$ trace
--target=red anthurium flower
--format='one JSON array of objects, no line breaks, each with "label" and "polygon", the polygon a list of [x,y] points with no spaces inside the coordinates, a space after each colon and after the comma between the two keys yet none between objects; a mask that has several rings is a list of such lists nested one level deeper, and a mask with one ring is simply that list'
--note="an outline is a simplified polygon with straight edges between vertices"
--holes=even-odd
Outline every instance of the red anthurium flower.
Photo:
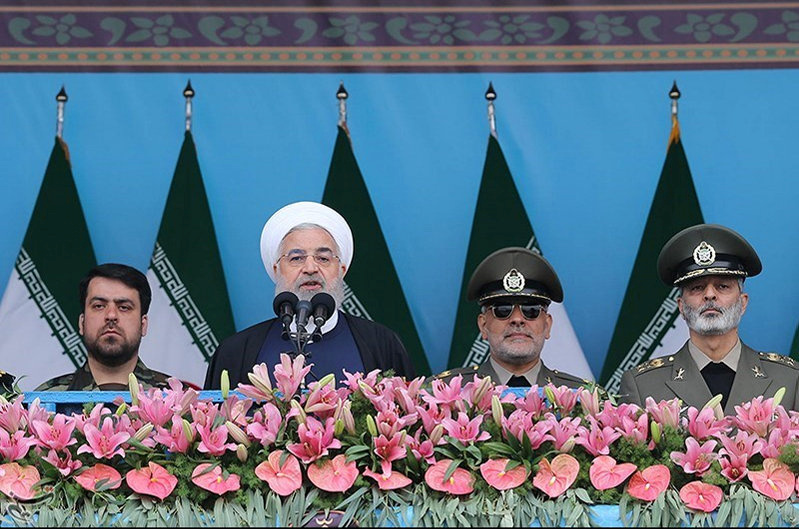
[{"label": "red anthurium flower", "polygon": [[302,475],[299,462],[295,456],[288,454],[282,466],[280,464],[280,459],[283,453],[283,450],[276,450],[269,454],[267,460],[260,463],[255,469],[256,476],[267,483],[274,492],[281,496],[286,496],[299,489],[302,484]]},{"label": "red anthurium flower", "polygon": [[473,490],[474,477],[466,470],[459,468],[456,469],[449,478],[445,480],[444,478],[452,460],[448,459],[443,459],[427,468],[425,475],[425,481],[432,489],[456,495],[470,494]]},{"label": "red anthurium flower", "polygon": [[632,497],[646,501],[652,501],[656,499],[660,493],[664,492],[668,487],[670,480],[670,470],[664,465],[653,465],[641,471],[636,472],[629,481],[627,491]]},{"label": "red anthurium flower", "polygon": [[763,470],[759,471],[749,471],[748,476],[755,490],[775,500],[780,501],[788,499],[791,495],[795,487],[796,478],[785,464],[774,458],[766,458],[763,463]]},{"label": "red anthurium flower", "polygon": [[343,492],[349,489],[353,485],[359,474],[356,463],[354,461],[347,463],[345,454],[335,456],[332,460],[327,459],[321,464],[311,464],[307,469],[308,478],[314,485],[323,490],[330,492]]},{"label": "red anthurium flower", "polygon": [[172,475],[162,466],[153,462],[149,462],[147,467],[131,470],[126,475],[126,482],[131,489],[138,493],[156,497],[162,500],[170,495],[178,483],[178,479]]},{"label": "red anthurium flower", "polygon": [[0,491],[12,499],[27,500],[33,498],[36,494],[34,489],[37,482],[41,479],[38,470],[32,466],[22,466],[17,463],[7,463],[0,465]]},{"label": "red anthurium flower", "polygon": [[482,476],[488,484],[498,490],[506,490],[515,488],[522,484],[527,478],[529,474],[528,470],[522,465],[517,466],[509,470],[506,470],[509,459],[504,458],[502,459],[492,459],[487,461],[480,466],[480,471]]},{"label": "red anthurium flower", "polygon": [[192,473],[192,482],[199,487],[219,495],[221,495],[227,492],[239,490],[240,486],[240,479],[238,475],[234,474],[227,474],[226,478],[222,468],[219,464],[210,470],[206,470],[213,465],[208,463],[198,464]]},{"label": "red anthurium flower", "polygon": [[533,480],[533,485],[553,498],[558,496],[567,490],[574,482],[579,472],[579,462],[572,456],[568,454],[559,454],[553,459],[551,463],[545,458],[541,459],[538,472]]},{"label": "red anthurium flower", "polygon": [[370,469],[367,469],[362,472],[364,476],[374,479],[381,490],[392,490],[402,488],[412,483],[412,480],[398,471],[392,470],[390,475],[386,477],[381,473],[374,472]]},{"label": "red anthurium flower", "polygon": [[121,486],[122,477],[118,471],[112,467],[99,463],[87,469],[75,477],[75,481],[87,490],[93,491],[97,491],[98,482],[105,480],[104,484],[100,487],[103,490],[109,489],[113,490]]},{"label": "red anthurium flower", "polygon": [[596,457],[593,461],[589,471],[589,474],[592,485],[598,490],[605,490],[613,488],[622,483],[637,470],[636,464],[626,463],[618,464],[614,458],[605,455]]},{"label": "red anthurium flower", "polygon": [[720,487],[700,481],[694,481],[687,484],[680,489],[679,494],[686,506],[697,511],[710,512],[714,511],[720,504],[722,499],[723,493]]}]

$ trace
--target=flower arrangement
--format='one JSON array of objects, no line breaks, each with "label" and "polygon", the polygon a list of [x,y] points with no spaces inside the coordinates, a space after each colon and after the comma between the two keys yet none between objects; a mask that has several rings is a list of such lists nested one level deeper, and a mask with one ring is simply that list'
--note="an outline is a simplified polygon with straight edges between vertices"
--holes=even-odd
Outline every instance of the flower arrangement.
[{"label": "flower arrangement", "polygon": [[781,391],[771,400],[759,397],[736,408],[736,416],[723,417],[716,397],[701,409],[682,409],[679,400],[646,403],[646,407],[616,403],[598,388],[534,387],[522,397],[485,378],[424,381],[344,371],[340,386],[330,374],[300,392],[301,382],[310,370],[301,355],[292,359],[284,354],[271,379],[265,365],[255,366],[247,384],[230,393],[223,374],[223,401],[200,400],[199,393],[171,379],[169,390],[144,389],[131,377],[131,403],[86,405],[83,414],[48,413],[35,401],[25,409],[21,397],[0,402],[0,508],[18,524],[59,525],[304,525],[320,513],[340,510],[339,522],[366,525],[460,525],[525,526],[532,525],[595,526],[594,504],[616,504],[623,524],[632,526],[715,525],[799,523],[799,515],[791,502],[799,488],[799,413],[780,407]]}]

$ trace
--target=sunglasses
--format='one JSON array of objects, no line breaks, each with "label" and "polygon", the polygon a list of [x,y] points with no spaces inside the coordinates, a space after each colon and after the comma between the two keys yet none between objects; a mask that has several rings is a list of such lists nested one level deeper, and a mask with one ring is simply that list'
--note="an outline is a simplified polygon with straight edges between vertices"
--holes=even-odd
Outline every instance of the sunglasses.
[{"label": "sunglasses", "polygon": [[509,319],[515,307],[519,307],[521,312],[525,319],[530,320],[536,319],[544,309],[541,305],[529,304],[497,304],[489,306],[494,317],[501,320]]}]

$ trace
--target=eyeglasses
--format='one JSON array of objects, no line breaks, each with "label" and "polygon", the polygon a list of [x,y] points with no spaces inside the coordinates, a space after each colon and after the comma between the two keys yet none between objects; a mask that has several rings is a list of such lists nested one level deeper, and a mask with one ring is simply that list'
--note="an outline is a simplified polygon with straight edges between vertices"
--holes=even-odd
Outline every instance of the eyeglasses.
[{"label": "eyeglasses", "polygon": [[513,312],[514,308],[518,306],[524,318],[528,320],[532,320],[537,319],[541,312],[545,312],[544,308],[540,305],[528,304],[498,304],[489,306],[494,317],[500,320],[505,320],[509,318]]},{"label": "eyeglasses", "polygon": [[281,255],[278,259],[279,262],[283,257],[290,267],[298,268],[304,266],[305,263],[308,257],[313,257],[314,261],[321,267],[327,267],[331,265],[334,259],[340,260],[339,256],[335,255],[331,252],[321,252],[313,254],[310,254],[298,252],[291,252]]}]

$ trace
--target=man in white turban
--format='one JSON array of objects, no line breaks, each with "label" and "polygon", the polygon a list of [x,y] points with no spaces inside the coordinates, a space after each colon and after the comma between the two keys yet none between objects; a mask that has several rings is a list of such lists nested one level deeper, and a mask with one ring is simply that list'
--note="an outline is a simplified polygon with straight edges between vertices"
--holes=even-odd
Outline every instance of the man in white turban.
[{"label": "man in white turban", "polygon": [[[303,352],[310,363],[314,364],[309,381],[333,372],[340,379],[342,370],[368,372],[374,369],[389,370],[400,376],[414,377],[414,370],[406,351],[398,336],[385,326],[341,311],[345,287],[343,279],[352,261],[354,249],[352,232],[344,218],[331,208],[316,202],[297,202],[283,207],[272,215],[263,228],[260,244],[261,255],[267,273],[275,283],[275,293],[292,292],[300,299],[309,300],[317,293],[326,292],[335,299],[336,309],[320,329],[321,337],[306,345]],[[219,389],[221,370],[227,369],[232,388],[240,382],[248,382],[247,375],[256,364],[265,363],[271,367],[278,363],[281,353],[296,354],[296,346],[284,334],[280,320],[272,318],[235,334],[222,342],[210,362],[205,381],[205,389]],[[307,331],[316,331],[315,323],[309,322]]]}]

